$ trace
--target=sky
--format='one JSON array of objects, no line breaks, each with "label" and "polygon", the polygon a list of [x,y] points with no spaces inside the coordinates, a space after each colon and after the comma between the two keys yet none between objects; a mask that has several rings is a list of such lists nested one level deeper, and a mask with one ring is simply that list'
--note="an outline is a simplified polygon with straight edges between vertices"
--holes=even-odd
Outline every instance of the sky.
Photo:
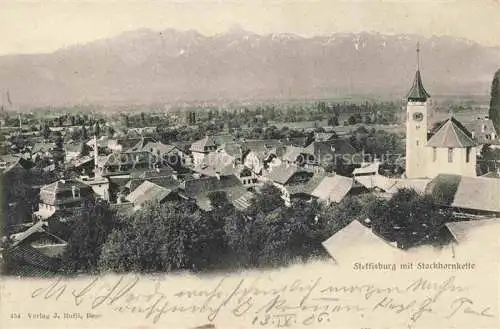
[{"label": "sky", "polygon": [[182,30],[196,30],[205,35],[211,35],[224,32],[236,25],[244,29],[261,34],[274,33],[293,33],[305,36],[324,35],[341,32],[377,32],[386,34],[407,33],[425,36],[448,35],[470,39],[485,45],[500,46],[500,0],[219,0],[41,0],[0,0],[0,55],[23,53],[48,53],[63,47],[115,36],[123,32],[145,28],[156,30],[171,28]]}]

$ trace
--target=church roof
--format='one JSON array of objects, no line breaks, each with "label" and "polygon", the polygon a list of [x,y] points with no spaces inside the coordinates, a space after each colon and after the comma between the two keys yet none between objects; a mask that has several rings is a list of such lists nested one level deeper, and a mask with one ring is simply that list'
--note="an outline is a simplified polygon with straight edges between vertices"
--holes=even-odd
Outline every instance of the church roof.
[{"label": "church roof", "polygon": [[463,148],[467,147],[476,146],[476,144],[472,138],[470,132],[457,120],[454,117],[450,117],[429,140],[427,145],[434,147],[457,148]]},{"label": "church roof", "polygon": [[421,75],[419,70],[417,70],[413,84],[409,92],[407,97],[408,101],[412,101],[425,102],[430,96],[425,89],[423,85]]}]

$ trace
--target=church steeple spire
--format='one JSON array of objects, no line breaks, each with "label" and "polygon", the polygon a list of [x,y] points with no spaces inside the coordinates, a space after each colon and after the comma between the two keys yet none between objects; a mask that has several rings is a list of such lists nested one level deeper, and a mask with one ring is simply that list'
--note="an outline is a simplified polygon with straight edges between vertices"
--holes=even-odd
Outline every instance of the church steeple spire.
[{"label": "church steeple spire", "polygon": [[417,42],[417,46],[416,50],[417,54],[417,71],[420,71],[420,42]]},{"label": "church steeple spire", "polygon": [[417,52],[417,69],[413,84],[409,92],[407,97],[409,102],[410,101],[425,102],[430,96],[425,89],[423,85],[421,76],[420,71],[420,43],[417,43],[416,54]]}]

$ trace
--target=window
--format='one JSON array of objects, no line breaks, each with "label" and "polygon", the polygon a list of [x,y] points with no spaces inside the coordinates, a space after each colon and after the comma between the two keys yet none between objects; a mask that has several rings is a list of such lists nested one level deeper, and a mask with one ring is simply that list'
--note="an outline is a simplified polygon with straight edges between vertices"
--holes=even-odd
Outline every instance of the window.
[{"label": "window", "polygon": [[419,146],[419,140],[416,141],[416,146]]},{"label": "window", "polygon": [[448,163],[452,163],[453,161],[453,148],[448,148]]},{"label": "window", "polygon": [[466,162],[469,163],[470,161],[470,159],[471,147],[467,147],[466,150]]},{"label": "window", "polygon": [[437,148],[435,147],[433,147],[433,162],[436,162],[437,160]]}]

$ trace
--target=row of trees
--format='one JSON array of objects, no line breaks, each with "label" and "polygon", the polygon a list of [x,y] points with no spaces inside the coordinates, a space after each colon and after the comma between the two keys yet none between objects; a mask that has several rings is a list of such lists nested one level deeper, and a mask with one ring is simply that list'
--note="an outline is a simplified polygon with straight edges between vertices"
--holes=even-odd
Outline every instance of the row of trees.
[{"label": "row of trees", "polygon": [[231,206],[224,192],[215,192],[210,195],[214,209],[210,212],[202,212],[191,202],[150,203],[132,215],[122,218],[111,212],[105,204],[98,204],[86,211],[73,225],[64,257],[64,270],[68,273],[111,271],[162,272],[180,270],[203,271],[227,269],[280,266],[325,255],[321,243],[353,220],[371,219],[374,230],[387,239],[406,247],[426,243],[441,243],[439,232],[444,222],[450,220],[451,214],[439,208],[430,196],[422,196],[411,190],[402,190],[389,200],[380,199],[372,195],[348,196],[340,204],[327,205],[316,202],[296,202],[290,207],[284,207],[279,190],[266,184],[250,208],[242,213]]}]

